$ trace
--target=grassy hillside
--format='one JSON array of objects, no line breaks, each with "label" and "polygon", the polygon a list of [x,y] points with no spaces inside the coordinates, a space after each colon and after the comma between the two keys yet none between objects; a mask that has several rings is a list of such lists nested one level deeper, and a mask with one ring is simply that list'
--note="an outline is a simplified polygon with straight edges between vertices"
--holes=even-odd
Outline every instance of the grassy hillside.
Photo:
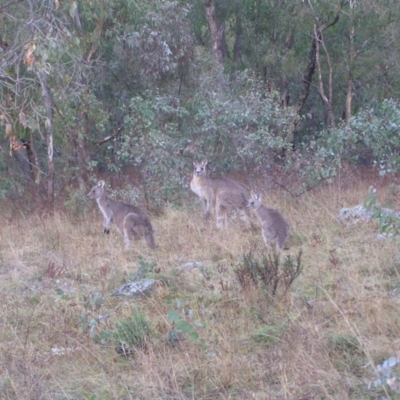
[{"label": "grassy hillside", "polygon": [[[346,190],[333,186],[313,191],[295,199],[284,192],[271,192],[264,196],[265,203],[280,210],[292,224],[292,234],[288,241],[289,248],[280,256],[282,261],[289,256],[296,258],[301,248],[303,270],[284,295],[282,286],[273,297],[265,282],[240,284],[236,270],[243,267],[243,255],[251,251],[253,259],[260,260],[266,254],[257,220],[255,231],[245,232],[234,225],[224,232],[214,230],[214,221],[203,222],[199,202],[193,197],[196,212],[167,209],[163,215],[152,218],[159,249],[150,251],[142,240],[129,251],[124,250],[123,241],[114,228],[109,235],[102,234],[102,218],[95,207],[86,220],[61,214],[44,219],[32,216],[11,221],[3,220],[0,229],[0,290],[2,297],[0,308],[0,398],[9,399],[364,399],[396,398],[396,394],[382,387],[372,391],[366,385],[375,378],[373,366],[396,354],[400,347],[399,288],[400,256],[396,240],[376,240],[377,226],[375,222],[344,226],[337,223],[336,216],[340,207],[357,205],[365,198],[370,182],[357,182]],[[140,266],[143,276],[155,278],[157,282],[153,290],[146,296],[132,298],[110,297],[112,291],[132,279]],[[390,201],[400,210],[400,202],[391,191],[383,189],[377,192],[381,202]],[[204,268],[178,268],[189,262],[203,262]]]}]

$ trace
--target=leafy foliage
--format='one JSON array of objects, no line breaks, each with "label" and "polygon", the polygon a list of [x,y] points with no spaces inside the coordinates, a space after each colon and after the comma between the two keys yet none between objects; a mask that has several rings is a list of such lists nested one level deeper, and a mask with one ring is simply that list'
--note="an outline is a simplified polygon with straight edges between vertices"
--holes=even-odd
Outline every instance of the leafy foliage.
[{"label": "leafy foliage", "polygon": [[175,344],[179,340],[180,334],[187,336],[190,340],[195,341],[206,351],[207,349],[205,339],[200,336],[199,331],[200,329],[204,329],[205,325],[199,321],[194,319],[194,311],[191,309],[185,311],[184,302],[183,304],[181,300],[177,299],[175,303],[176,307],[179,311],[173,309],[169,309],[167,313],[168,319],[172,322],[173,326],[171,330],[168,334],[168,339],[171,344]]},{"label": "leafy foliage", "polygon": [[273,162],[275,157],[279,157],[284,149],[290,147],[293,139],[293,125],[295,118],[295,113],[291,108],[281,109],[278,103],[278,92],[265,93],[261,82],[249,71],[245,71],[237,75],[233,84],[225,81],[223,77],[219,77],[219,84],[216,88],[214,77],[205,78],[199,87],[191,111],[195,113],[194,120],[196,124],[189,127],[193,133],[192,142],[194,142],[199,154],[206,155],[210,158],[216,160],[224,169],[231,168],[236,165],[236,168],[250,167]]},{"label": "leafy foliage", "polygon": [[[156,1],[152,2],[109,0],[104,2],[37,2],[26,8],[20,1],[3,4],[3,33],[0,37],[0,73],[2,77],[0,115],[5,134],[0,137],[0,168],[6,177],[0,181],[0,195],[9,198],[29,196],[39,206],[50,192],[52,181],[47,155],[54,155],[55,197],[61,199],[70,186],[84,188],[90,179],[89,174],[118,173],[127,167],[136,169],[141,175],[137,186],[147,202],[159,207],[168,202],[179,206],[187,189],[187,175],[193,158],[207,157],[219,171],[237,169],[253,176],[266,176],[276,164],[285,172],[297,171],[307,189],[324,180],[332,181],[345,161],[374,164],[382,176],[399,170],[399,145],[396,133],[400,122],[397,102],[389,97],[399,90],[398,66],[399,11],[394,2],[368,1],[362,3],[322,1],[318,2],[234,1],[215,1],[216,17],[222,27],[226,58],[225,71],[218,67],[211,55],[210,29],[202,2]],[[327,83],[326,65],[328,56],[332,63],[334,110],[337,121],[342,113],[347,85],[352,86],[355,115],[347,125],[325,131],[325,112],[317,91],[312,85],[303,116],[295,105],[304,84],[303,72],[310,61],[310,33],[316,20],[328,24],[336,14],[339,3],[343,8],[338,24],[324,34],[325,53],[321,53],[322,82]],[[349,31],[355,28],[355,59],[351,62],[348,52]],[[46,105],[43,93],[43,76],[48,80],[51,101]],[[285,87],[289,92],[291,107],[283,106],[282,97]],[[45,133],[50,121],[53,117],[54,138],[46,138]],[[4,150],[9,141],[12,146],[12,157]],[[68,204],[83,209],[79,199]]]},{"label": "leafy foliage", "polygon": [[392,99],[388,99],[379,104],[376,108],[365,108],[351,118],[348,125],[342,125],[337,128],[321,131],[317,137],[303,143],[302,150],[302,157],[308,157],[312,162],[303,165],[302,172],[311,181],[327,179],[331,183],[345,163],[362,164],[371,165],[378,169],[380,175],[397,172],[400,168],[400,140],[397,132],[400,126],[400,107],[398,102]]},{"label": "leafy foliage", "polygon": [[153,79],[160,83],[170,75],[182,77],[187,74],[190,64],[193,60],[194,46],[194,42],[192,32],[187,16],[190,10],[188,5],[168,1],[160,4],[156,10],[150,12],[145,16],[142,24],[139,30],[124,33],[118,40],[120,47],[120,54],[126,58],[133,61],[134,65],[138,68],[140,74],[145,81]]},{"label": "leafy foliage", "polygon": [[399,356],[395,357],[391,357],[385,360],[384,360],[382,364],[378,364],[375,371],[378,378],[373,381],[369,382],[368,388],[376,388],[387,385],[390,389],[397,393],[400,393],[400,389],[397,376],[399,374],[393,368],[398,364],[400,360]]},{"label": "leafy foliage", "polygon": [[178,96],[156,94],[150,91],[143,95],[131,98],[129,110],[124,120],[124,133],[118,140],[109,146],[114,158],[108,161],[108,168],[118,171],[125,165],[129,165],[141,171],[142,181],[145,196],[159,206],[167,202],[179,203],[178,193],[187,188],[187,171],[191,170],[192,153],[197,157],[206,157],[214,161],[214,166],[220,170],[250,168],[255,171],[262,171],[275,160],[282,157],[284,149],[289,148],[292,138],[292,125],[295,115],[291,109],[280,110],[276,101],[276,94],[263,95],[260,84],[247,73],[243,73],[232,86],[227,82],[221,83],[221,90],[217,92],[212,87],[213,79],[205,77],[194,97],[185,102]]},{"label": "leafy foliage", "polygon": [[108,344],[111,338],[111,330],[108,323],[108,316],[98,315],[94,317],[92,315],[95,311],[97,314],[104,303],[104,296],[99,292],[91,292],[84,298],[86,311],[80,316],[78,322],[83,332],[88,332],[94,343],[99,344]]},{"label": "leafy foliage", "polygon": [[380,233],[386,236],[393,237],[399,237],[400,233],[400,212],[395,212],[392,208],[386,207],[382,207],[378,201],[376,194],[376,190],[372,188],[372,189],[365,199],[364,204],[367,209],[374,211],[374,212],[371,218],[377,220],[380,228]]}]

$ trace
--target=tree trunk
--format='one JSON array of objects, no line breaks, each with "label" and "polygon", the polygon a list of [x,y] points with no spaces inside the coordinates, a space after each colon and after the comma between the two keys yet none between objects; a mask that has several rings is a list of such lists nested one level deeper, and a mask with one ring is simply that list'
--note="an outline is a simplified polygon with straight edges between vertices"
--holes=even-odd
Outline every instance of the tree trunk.
[{"label": "tree trunk", "polygon": [[242,60],[242,33],[243,31],[241,18],[240,14],[240,10],[236,10],[236,18],[235,35],[235,39],[233,55],[233,64],[235,69],[238,69],[238,65]]},{"label": "tree trunk", "polygon": [[84,135],[77,130],[71,132],[71,136],[77,159],[79,169],[79,173],[78,178],[80,187],[84,189],[87,185],[89,183],[88,162],[86,147],[85,135],[88,137],[90,136],[88,120],[86,113],[81,112],[79,120],[84,122],[84,129],[85,133]]},{"label": "tree trunk", "polygon": [[[309,93],[313,75],[314,75],[316,64],[316,47],[317,45],[316,40],[320,40],[320,37],[316,38],[314,34],[309,52],[307,65],[302,79],[303,83],[303,87],[300,94],[296,104],[296,111],[300,114],[302,110]],[[339,19],[340,14],[343,7],[347,2],[347,0],[341,0],[339,4],[338,10],[332,22],[322,25],[319,30],[320,34],[330,27],[336,24]]]},{"label": "tree trunk", "polygon": [[46,196],[44,196],[43,189],[43,185],[41,181],[41,172],[39,166],[39,162],[37,153],[34,141],[34,137],[32,132],[30,129],[30,138],[26,145],[26,152],[29,164],[29,187],[32,199],[34,200],[35,206],[38,210],[46,200]]},{"label": "tree trunk", "polygon": [[[327,125],[330,127],[336,127],[335,120],[333,109],[333,94],[332,71],[332,66],[329,54],[326,48],[323,35],[319,29],[315,24],[314,29],[314,33],[316,40],[316,65],[318,73],[318,91],[325,107],[327,115]],[[326,55],[328,67],[328,95],[325,94],[324,86],[322,76],[322,71],[320,59],[320,45],[322,45]]]},{"label": "tree trunk", "polygon": [[315,38],[313,38],[309,52],[308,56],[308,60],[305,72],[304,72],[302,80],[302,89],[296,104],[296,111],[299,115],[302,110],[309,93],[313,75],[315,71],[316,46],[316,42]]},{"label": "tree trunk", "polygon": [[26,149],[29,162],[30,172],[30,178],[33,184],[39,184],[40,180],[40,176],[39,163],[38,157],[34,141],[34,137],[31,129],[29,132],[30,137],[29,140],[26,145]]},{"label": "tree trunk", "polygon": [[53,121],[52,102],[51,91],[48,82],[48,74],[43,68],[40,72],[40,80],[42,88],[42,92],[45,104],[46,116],[45,128],[46,130],[47,158],[47,165],[48,169],[47,178],[47,211],[51,213],[54,211],[54,188],[55,170],[53,158]]},{"label": "tree trunk", "polygon": [[[280,98],[281,108],[285,108],[289,106],[290,97],[289,88],[289,80],[287,75],[283,72],[282,80],[281,83]],[[293,33],[290,33],[287,38],[285,42],[283,55],[282,58],[286,58],[287,53],[291,50],[293,43]]]},{"label": "tree trunk", "polygon": [[350,29],[349,38],[349,72],[347,86],[346,100],[345,111],[345,123],[348,124],[352,114],[352,106],[353,86],[352,65],[354,60],[355,54],[354,43],[355,29],[353,25]]},{"label": "tree trunk", "polygon": [[215,6],[214,0],[204,0],[205,13],[206,17],[210,31],[212,48],[214,57],[218,65],[223,67],[226,54],[226,45],[224,33],[224,24],[218,19]]}]

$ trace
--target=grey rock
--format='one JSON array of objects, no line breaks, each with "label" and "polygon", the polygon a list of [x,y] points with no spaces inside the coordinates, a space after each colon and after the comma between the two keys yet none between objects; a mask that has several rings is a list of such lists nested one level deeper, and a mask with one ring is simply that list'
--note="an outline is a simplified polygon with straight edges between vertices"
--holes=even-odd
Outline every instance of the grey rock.
[{"label": "grey rock", "polygon": [[154,287],[155,281],[154,279],[143,279],[138,281],[130,282],[120,287],[110,294],[113,296],[119,296],[132,297],[140,295],[150,290]]},{"label": "grey rock", "polygon": [[[357,205],[351,208],[343,208],[340,210],[337,218],[341,223],[350,224],[354,224],[360,221],[367,221],[371,220],[371,219],[374,214],[376,210],[372,209],[368,209],[361,205]],[[387,215],[393,214],[396,217],[400,217],[400,212],[387,208],[382,208],[381,210],[382,214]]]},{"label": "grey rock", "polygon": [[363,205],[357,205],[351,208],[342,208],[339,212],[338,216],[338,220],[342,223],[353,224],[359,222],[360,220],[367,221],[371,219],[375,211],[366,209]]}]

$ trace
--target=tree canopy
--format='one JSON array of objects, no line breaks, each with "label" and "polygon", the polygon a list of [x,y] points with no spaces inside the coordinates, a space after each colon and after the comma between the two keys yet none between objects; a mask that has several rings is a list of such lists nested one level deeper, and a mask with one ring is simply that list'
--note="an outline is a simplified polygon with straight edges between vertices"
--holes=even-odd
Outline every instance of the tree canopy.
[{"label": "tree canopy", "polygon": [[394,0],[312,0],[300,1],[270,0],[233,0],[174,1],[108,0],[96,1],[58,0],[34,1],[2,0],[0,4],[0,111],[1,127],[0,142],[1,196],[13,199],[29,199],[29,210],[42,204],[51,209],[71,184],[84,190],[93,173],[117,173],[126,168],[135,169],[144,198],[156,205],[177,201],[179,191],[186,186],[185,178],[194,158],[208,157],[221,169],[237,169],[261,175],[277,164],[284,170],[294,170],[306,177],[307,184],[333,177],[344,161],[377,165],[381,174],[396,172],[400,166],[398,127],[400,78],[398,72],[400,49],[400,9]]}]

